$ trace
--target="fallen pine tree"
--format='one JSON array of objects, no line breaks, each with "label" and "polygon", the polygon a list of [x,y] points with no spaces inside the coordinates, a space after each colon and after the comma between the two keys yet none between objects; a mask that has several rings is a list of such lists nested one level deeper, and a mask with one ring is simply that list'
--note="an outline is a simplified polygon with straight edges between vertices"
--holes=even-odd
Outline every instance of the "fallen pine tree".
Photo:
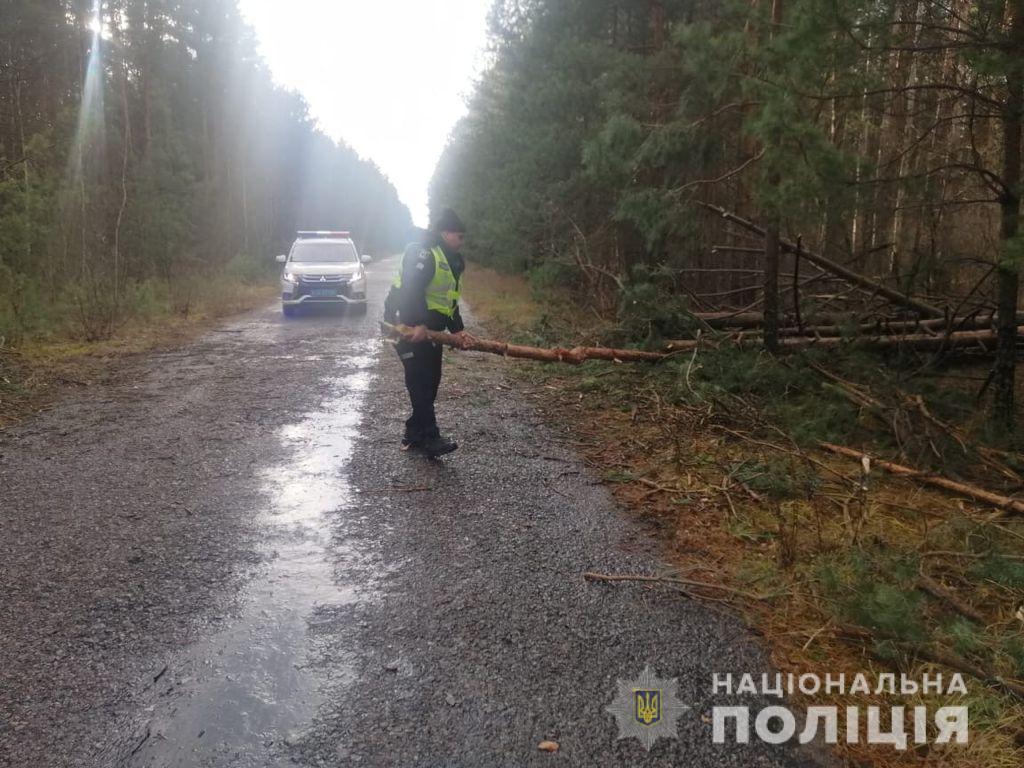
[{"label": "fallen pine tree", "polygon": [[[840,336],[855,331],[862,335],[884,335],[903,332],[928,332],[942,333],[948,328],[955,332],[995,328],[997,319],[992,311],[951,318],[906,319],[880,316],[859,319],[856,315],[838,315],[832,314],[815,316],[815,322],[805,324],[801,327],[786,325],[780,327],[779,334],[785,336]],[[763,314],[753,312],[721,313],[693,313],[693,317],[702,325],[718,330],[758,330],[763,322]],[[1017,324],[1024,324],[1024,313],[1018,313]]]},{"label": "fallen pine tree", "polygon": [[693,317],[698,320],[701,324],[705,324],[713,328],[757,328],[763,324],[763,314],[759,312],[732,312],[725,311],[721,312],[692,312]]},{"label": "fallen pine tree", "polygon": [[[846,337],[834,336],[804,337],[792,336],[781,339],[779,343],[781,351],[797,351],[812,348],[831,349],[854,343],[878,349],[892,349],[900,347],[924,351],[973,345],[984,351],[995,350],[997,336],[995,330],[960,331],[948,334],[936,334],[928,333]],[[709,346],[712,342],[754,346],[762,344],[762,336],[758,333],[751,331],[730,334],[724,338],[688,339],[666,341],[666,350],[674,352],[692,350]],[[1024,330],[1024,325],[1018,331]]]},{"label": "fallen pine tree", "polygon": [[[670,353],[601,347],[543,348],[512,344],[500,341],[474,338],[469,343],[462,343],[451,334],[437,331],[427,331],[427,337],[430,341],[459,349],[470,351],[479,351],[508,357],[537,360],[543,362],[558,362],[572,364],[579,364],[587,360],[602,360],[616,362],[657,362],[666,358]],[[412,329],[408,326],[400,324],[391,324],[382,321],[380,325],[384,334],[394,337],[408,338],[412,333]]]}]

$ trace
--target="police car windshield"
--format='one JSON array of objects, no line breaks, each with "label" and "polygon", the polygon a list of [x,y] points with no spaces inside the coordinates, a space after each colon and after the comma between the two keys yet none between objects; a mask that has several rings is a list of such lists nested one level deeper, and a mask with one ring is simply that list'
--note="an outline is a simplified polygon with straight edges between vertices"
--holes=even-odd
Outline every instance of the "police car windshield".
[{"label": "police car windshield", "polygon": [[357,251],[352,241],[332,241],[304,240],[294,244],[291,254],[291,261],[301,263],[342,263],[359,262]]}]

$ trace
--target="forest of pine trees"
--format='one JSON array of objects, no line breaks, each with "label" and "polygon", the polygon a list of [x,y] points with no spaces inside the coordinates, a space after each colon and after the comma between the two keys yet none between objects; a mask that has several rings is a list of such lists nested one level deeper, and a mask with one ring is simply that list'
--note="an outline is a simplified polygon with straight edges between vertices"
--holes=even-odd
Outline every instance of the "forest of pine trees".
[{"label": "forest of pine trees", "polygon": [[204,282],[222,274],[253,280],[271,274],[274,255],[287,247],[297,228],[349,228],[364,253],[400,247],[412,223],[393,186],[374,165],[319,133],[300,96],[276,87],[233,0],[0,0],[0,338],[15,339],[69,325],[88,338],[104,338],[128,315],[155,296],[183,312]]},{"label": "forest of pine trees", "polygon": [[[694,312],[762,313],[764,347],[777,346],[781,326],[890,317],[913,319],[922,304],[935,318],[993,317],[999,340],[987,388],[996,418],[1009,424],[1013,410],[1019,268],[1024,249],[1020,228],[1022,112],[1024,108],[1024,0],[499,0],[492,11],[490,63],[440,163],[431,187],[432,205],[454,204],[472,225],[472,256],[492,266],[578,286],[599,298],[600,309],[610,316],[637,302],[647,307],[647,336],[673,338]],[[914,298],[901,305],[793,256],[792,250],[811,251],[881,284],[885,292]],[[754,232],[722,217],[723,210],[759,226]]]}]

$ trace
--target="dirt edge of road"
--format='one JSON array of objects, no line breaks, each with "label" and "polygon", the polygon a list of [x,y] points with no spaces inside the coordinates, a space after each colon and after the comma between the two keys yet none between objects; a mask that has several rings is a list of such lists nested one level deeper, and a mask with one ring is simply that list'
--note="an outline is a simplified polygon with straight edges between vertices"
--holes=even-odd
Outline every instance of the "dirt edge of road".
[{"label": "dirt edge of road", "polygon": [[123,361],[153,352],[178,349],[194,341],[204,333],[224,322],[266,305],[272,301],[277,291],[276,284],[240,285],[228,302],[220,300],[198,306],[187,314],[160,314],[152,317],[127,319],[109,339],[87,340],[76,338],[72,333],[58,334],[48,338],[30,339],[15,345],[6,345],[0,333],[0,430],[25,419],[57,402],[64,392],[84,388],[115,379]]}]

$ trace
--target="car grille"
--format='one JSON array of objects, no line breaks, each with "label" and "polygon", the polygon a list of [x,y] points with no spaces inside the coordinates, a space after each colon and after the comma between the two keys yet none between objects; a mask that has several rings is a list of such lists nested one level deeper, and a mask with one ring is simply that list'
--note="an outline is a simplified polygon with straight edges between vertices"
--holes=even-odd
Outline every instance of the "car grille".
[{"label": "car grille", "polygon": [[319,283],[324,284],[331,284],[348,283],[349,275],[300,275],[301,282],[307,284]]},{"label": "car grille", "polygon": [[[317,283],[303,283],[296,287],[295,292],[296,297],[303,296],[308,296],[310,301],[336,301],[339,296],[350,296],[350,285],[346,283]],[[316,293],[325,293],[328,295],[313,295]]]}]

